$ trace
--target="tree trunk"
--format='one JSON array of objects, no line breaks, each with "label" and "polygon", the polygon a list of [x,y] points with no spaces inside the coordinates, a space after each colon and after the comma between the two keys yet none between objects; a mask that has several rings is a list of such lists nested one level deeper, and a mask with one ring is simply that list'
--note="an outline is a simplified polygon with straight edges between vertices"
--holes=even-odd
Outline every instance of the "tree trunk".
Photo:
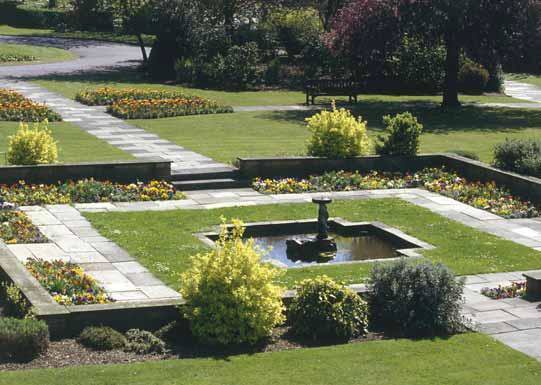
[{"label": "tree trunk", "polygon": [[445,38],[446,48],[446,70],[442,107],[447,108],[453,108],[460,107],[460,103],[458,99],[458,81],[460,48],[456,37],[451,33]]},{"label": "tree trunk", "polygon": [[144,42],[141,34],[137,34],[137,38],[139,43],[143,58],[143,61],[146,65],[148,61],[148,58]]}]

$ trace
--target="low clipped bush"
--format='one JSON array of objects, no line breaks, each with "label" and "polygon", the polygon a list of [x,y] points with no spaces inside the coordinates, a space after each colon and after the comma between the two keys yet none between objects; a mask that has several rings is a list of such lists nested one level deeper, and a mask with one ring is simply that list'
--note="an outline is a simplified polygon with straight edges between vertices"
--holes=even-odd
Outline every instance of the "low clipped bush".
[{"label": "low clipped bush", "polygon": [[79,343],[88,348],[99,351],[105,351],[125,348],[127,342],[125,337],[119,332],[109,327],[95,327],[91,326],[85,328],[81,333],[77,340]]},{"label": "low clipped bush", "polygon": [[154,353],[161,354],[166,351],[166,347],[165,342],[150,332],[148,331],[136,329],[131,329],[126,332],[126,337],[127,343],[125,347],[125,351],[134,352],[138,354],[150,354]]},{"label": "low clipped bush", "polygon": [[420,124],[415,116],[408,112],[398,114],[393,117],[389,115],[383,116],[383,121],[386,127],[387,136],[378,136],[379,143],[376,144],[376,151],[378,155],[399,156],[413,156],[417,154],[420,146],[420,138],[423,128],[422,124]]},{"label": "low clipped bush", "polygon": [[48,125],[48,121],[34,124],[31,129],[26,123],[21,123],[17,132],[12,136],[8,136],[8,144],[7,159],[10,164],[15,165],[31,165],[56,163],[58,159],[58,154],[57,143],[54,139]]},{"label": "low clipped bush", "polygon": [[204,343],[221,345],[246,343],[253,344],[270,335],[274,327],[283,321],[282,289],[273,283],[279,272],[276,268],[260,262],[261,253],[256,247],[253,239],[243,240],[244,227],[241,221],[233,220],[233,227],[230,231],[224,222],[221,227],[220,236],[216,243],[216,248],[204,254],[199,254],[191,258],[191,267],[181,275],[181,292],[187,304],[183,307],[184,316],[189,320],[192,334]]},{"label": "low clipped bush", "polygon": [[367,134],[366,122],[364,122],[360,116],[357,120],[351,112],[343,108],[337,109],[334,101],[332,107],[332,111],[323,111],[311,117],[306,119],[311,135],[308,145],[308,154],[312,156],[340,159],[349,158],[368,154],[370,149],[370,141]]},{"label": "low clipped bush", "polygon": [[458,75],[458,80],[459,90],[464,92],[469,93],[479,94],[484,92],[487,86],[490,76],[488,71],[480,64],[474,62],[470,60],[466,59],[461,68]]},{"label": "low clipped bush", "polygon": [[446,267],[440,264],[435,265],[430,262],[414,265],[403,260],[394,264],[377,265],[372,271],[369,282],[372,292],[369,300],[371,319],[376,325],[395,331],[407,336],[423,336],[446,335],[462,331],[464,319],[461,315],[461,306],[463,299],[464,279],[457,279],[453,273]]},{"label": "low clipped bush", "polygon": [[33,319],[0,318],[0,356],[20,361],[29,361],[35,358],[41,354],[47,351],[49,344],[49,332],[46,322]]},{"label": "low clipped bush", "polygon": [[313,279],[302,280],[298,288],[298,292],[288,310],[288,320],[291,325],[293,333],[299,336],[317,339],[335,338],[347,340],[366,333],[368,322],[368,305],[354,292],[326,276],[321,276]]},{"label": "low clipped bush", "polygon": [[493,165],[498,168],[509,171],[537,177],[541,177],[541,140],[537,139],[507,139],[502,143],[496,145],[494,149],[494,160]]}]

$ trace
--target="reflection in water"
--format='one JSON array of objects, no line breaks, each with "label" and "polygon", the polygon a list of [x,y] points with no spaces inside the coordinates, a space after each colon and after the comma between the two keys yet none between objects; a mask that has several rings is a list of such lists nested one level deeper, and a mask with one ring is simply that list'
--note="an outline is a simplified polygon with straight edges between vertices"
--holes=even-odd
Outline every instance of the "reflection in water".
[{"label": "reflection in water", "polygon": [[[363,235],[355,237],[345,237],[334,234],[329,235],[335,239],[338,250],[336,256],[327,263],[333,263],[351,261],[359,261],[375,259],[394,258],[398,256],[396,249],[391,242],[385,240],[372,234]],[[257,245],[267,253],[261,259],[265,261],[271,261],[277,265],[290,267],[302,265],[307,263],[293,261],[287,258],[286,248],[286,241],[289,239],[303,239],[307,237],[315,237],[315,234],[304,234],[300,235],[291,235],[260,237],[254,238]]]}]

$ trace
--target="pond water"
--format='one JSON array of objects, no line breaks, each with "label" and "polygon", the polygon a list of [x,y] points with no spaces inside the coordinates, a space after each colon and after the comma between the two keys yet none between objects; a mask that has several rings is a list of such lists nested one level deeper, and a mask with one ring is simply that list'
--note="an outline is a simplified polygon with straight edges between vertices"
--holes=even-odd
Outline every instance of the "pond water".
[{"label": "pond water", "polygon": [[[330,233],[330,236],[335,239],[337,247],[337,252],[325,260],[326,263],[335,263],[353,261],[362,261],[376,259],[395,258],[399,256],[395,246],[384,238],[369,233],[356,236],[342,236]],[[287,250],[286,241],[290,239],[304,239],[307,237],[315,238],[316,234],[303,234],[301,235],[286,235],[274,236],[254,237],[255,243],[267,253],[262,257],[262,261],[267,261],[282,267],[291,267],[317,264],[317,262],[309,262],[295,261],[287,255]]]}]

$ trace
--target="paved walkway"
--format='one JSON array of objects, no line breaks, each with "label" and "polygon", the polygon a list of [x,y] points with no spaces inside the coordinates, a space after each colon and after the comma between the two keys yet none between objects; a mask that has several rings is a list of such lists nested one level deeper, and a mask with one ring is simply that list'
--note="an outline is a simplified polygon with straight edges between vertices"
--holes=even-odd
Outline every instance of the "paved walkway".
[{"label": "paved walkway", "polygon": [[5,77],[9,78],[32,77],[47,75],[62,74],[76,74],[89,71],[100,71],[114,68],[125,67],[132,67],[138,65],[142,59],[142,55],[139,47],[122,44],[109,43],[96,41],[42,37],[4,36],[0,36],[0,43],[8,43],[47,46],[66,49],[78,56],[76,60],[53,63],[6,66],[0,66],[0,78]]},{"label": "paved walkway", "polygon": [[15,90],[32,100],[46,104],[61,115],[64,121],[74,124],[96,137],[105,141],[141,160],[148,158],[159,158],[172,161],[172,173],[177,174],[207,171],[216,171],[233,170],[232,166],[216,162],[212,159],[188,150],[169,141],[161,139],[156,135],[148,132],[138,127],[129,124],[123,120],[114,117],[106,113],[103,107],[95,107],[87,106],[49,91],[36,85],[16,80],[0,79],[0,88],[7,88]]},{"label": "paved walkway", "polygon": [[509,96],[518,99],[526,100],[531,102],[540,104],[541,108],[541,88],[534,85],[529,84],[515,81],[505,81],[505,93]]}]

